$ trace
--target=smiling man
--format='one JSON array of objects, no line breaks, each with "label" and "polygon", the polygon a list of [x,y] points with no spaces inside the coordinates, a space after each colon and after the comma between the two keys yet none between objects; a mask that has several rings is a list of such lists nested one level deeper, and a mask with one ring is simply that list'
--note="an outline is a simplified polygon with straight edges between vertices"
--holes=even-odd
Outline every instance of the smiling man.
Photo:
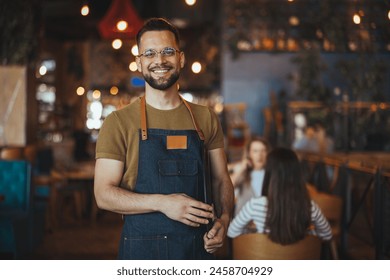
[{"label": "smiling man", "polygon": [[[152,18],[146,22],[137,35],[139,54],[136,58],[137,65],[146,82],[144,95],[135,102],[120,110],[114,112],[107,117],[100,131],[96,149],[95,183],[94,188],[97,203],[100,208],[123,214],[124,220],[118,259],[212,259],[215,251],[222,246],[231,217],[233,202],[233,188],[227,169],[222,129],[216,114],[208,107],[190,103],[181,98],[178,92],[178,81],[181,69],[185,66],[185,54],[180,50],[178,30],[170,23],[162,18]],[[209,192],[205,183],[208,162],[210,162],[212,188]]]}]

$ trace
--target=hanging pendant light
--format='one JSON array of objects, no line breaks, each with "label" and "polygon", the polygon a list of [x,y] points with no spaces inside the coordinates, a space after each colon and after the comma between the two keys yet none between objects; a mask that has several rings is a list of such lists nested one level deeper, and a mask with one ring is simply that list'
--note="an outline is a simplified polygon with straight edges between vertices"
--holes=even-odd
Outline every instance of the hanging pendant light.
[{"label": "hanging pendant light", "polygon": [[130,0],[113,0],[110,7],[108,11],[99,23],[98,27],[101,37],[105,39],[128,39],[133,38],[141,27],[143,23],[137,14]]}]

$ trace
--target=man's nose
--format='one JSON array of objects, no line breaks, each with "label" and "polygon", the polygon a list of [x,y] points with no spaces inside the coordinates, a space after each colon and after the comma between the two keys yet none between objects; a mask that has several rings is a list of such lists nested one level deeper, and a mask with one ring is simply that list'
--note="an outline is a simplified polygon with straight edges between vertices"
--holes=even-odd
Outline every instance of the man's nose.
[{"label": "man's nose", "polygon": [[165,57],[161,52],[157,52],[155,58],[154,56],[154,60],[160,62],[165,61]]}]

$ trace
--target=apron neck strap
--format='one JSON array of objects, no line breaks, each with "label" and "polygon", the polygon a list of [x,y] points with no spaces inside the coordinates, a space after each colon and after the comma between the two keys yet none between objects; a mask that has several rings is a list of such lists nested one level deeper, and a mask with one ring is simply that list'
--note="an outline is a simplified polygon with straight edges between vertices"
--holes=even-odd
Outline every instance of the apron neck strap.
[{"label": "apron neck strap", "polygon": [[[145,96],[142,96],[140,105],[141,105],[141,139],[143,140],[147,140],[147,127],[146,108],[146,103]],[[204,141],[205,139],[203,132],[200,130],[194,117],[192,110],[190,106],[185,99],[183,99],[179,94],[179,96],[188,110],[190,114],[194,127],[200,139]]]},{"label": "apron neck strap", "polygon": [[205,139],[204,135],[202,131],[199,127],[194,116],[191,108],[187,101],[179,95],[184,104],[187,108],[190,114],[194,127],[197,132],[198,136],[199,136],[200,140],[204,141]]},{"label": "apron neck strap", "polygon": [[147,138],[147,127],[146,110],[146,105],[145,96],[142,96],[141,99],[141,134],[141,138],[142,140],[146,140]]}]

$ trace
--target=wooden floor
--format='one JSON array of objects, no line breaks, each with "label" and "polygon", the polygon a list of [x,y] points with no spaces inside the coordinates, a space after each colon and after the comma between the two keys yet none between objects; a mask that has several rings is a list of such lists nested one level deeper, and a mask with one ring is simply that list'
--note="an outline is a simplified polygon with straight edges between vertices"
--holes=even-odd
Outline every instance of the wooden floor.
[{"label": "wooden floor", "polygon": [[97,222],[93,223],[86,219],[80,221],[70,218],[66,219],[55,229],[45,231],[43,239],[40,245],[38,245],[30,259],[51,260],[110,260],[116,259],[121,231],[122,223],[121,215],[109,212],[100,212]]},{"label": "wooden floor", "polygon": [[[31,254],[21,258],[23,259],[46,260],[115,260],[117,256],[119,242],[123,222],[121,215],[106,211],[99,210],[96,221],[92,222],[87,213],[80,219],[76,218],[75,210],[71,203],[67,203],[65,208],[62,208],[60,220],[56,228],[47,228],[44,217],[45,209],[44,205],[36,214],[34,228],[34,247]],[[375,259],[375,252],[372,245],[373,241],[370,232],[364,224],[362,218],[360,222],[356,223],[348,237],[346,254],[340,255],[340,259],[371,260]],[[217,257],[223,259],[229,259],[228,249],[225,253]],[[1,254],[0,259],[13,259],[12,255]]]},{"label": "wooden floor", "polygon": [[[87,219],[78,221],[71,217],[66,217],[58,228],[54,230],[45,232],[42,241],[39,246],[35,249],[33,254],[30,259],[45,260],[109,260],[116,259],[122,224],[122,220],[120,215],[105,211],[100,213],[97,222],[93,224]],[[370,260],[375,258],[373,247],[366,244],[355,237],[352,236],[348,238],[348,256],[344,257],[346,259]]]}]

